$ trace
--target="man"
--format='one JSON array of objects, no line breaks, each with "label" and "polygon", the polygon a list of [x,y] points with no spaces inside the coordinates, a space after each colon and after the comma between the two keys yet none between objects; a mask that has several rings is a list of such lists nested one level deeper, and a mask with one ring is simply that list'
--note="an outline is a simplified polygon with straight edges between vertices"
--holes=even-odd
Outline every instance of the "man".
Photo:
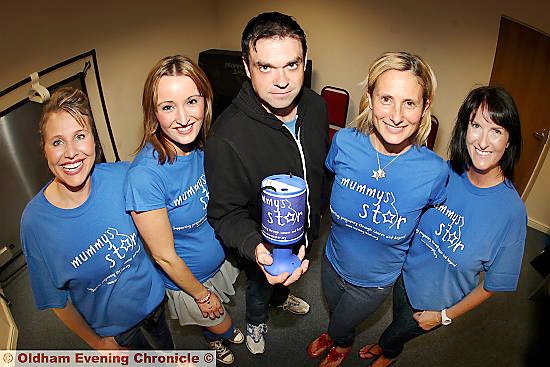
[{"label": "man", "polygon": [[309,268],[307,259],[292,274],[284,273],[277,276],[269,275],[262,267],[273,263],[268,245],[262,243],[261,226],[261,204],[260,200],[261,182],[265,177],[275,174],[291,174],[304,178],[307,183],[308,202],[307,233],[303,242],[299,244],[298,256],[303,259],[306,246],[317,237],[320,219],[321,195],[324,184],[324,163],[328,142],[328,126],[326,105],[320,96],[303,86],[307,49],[305,33],[292,17],[276,12],[261,14],[249,21],[242,34],[242,50],[244,66],[250,81],[245,82],[239,93],[232,103],[218,118],[213,126],[205,147],[205,170],[210,192],[208,211],[209,221],[226,246],[238,249],[239,255],[246,259],[244,268],[247,276],[246,310],[247,330],[246,346],[254,355],[265,351],[265,341],[263,335],[267,330],[266,324],[268,307],[277,306],[296,314],[306,314],[309,310],[309,305],[301,299],[290,294],[287,286],[298,279]]}]

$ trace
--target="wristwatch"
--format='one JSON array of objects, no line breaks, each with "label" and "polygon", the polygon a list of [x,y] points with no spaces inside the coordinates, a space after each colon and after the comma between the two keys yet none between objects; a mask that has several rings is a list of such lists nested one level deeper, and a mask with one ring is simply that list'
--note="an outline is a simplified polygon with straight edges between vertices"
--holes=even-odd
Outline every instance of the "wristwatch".
[{"label": "wristwatch", "polygon": [[451,324],[452,320],[448,317],[446,313],[446,309],[443,309],[441,312],[441,324],[446,326],[447,325]]}]

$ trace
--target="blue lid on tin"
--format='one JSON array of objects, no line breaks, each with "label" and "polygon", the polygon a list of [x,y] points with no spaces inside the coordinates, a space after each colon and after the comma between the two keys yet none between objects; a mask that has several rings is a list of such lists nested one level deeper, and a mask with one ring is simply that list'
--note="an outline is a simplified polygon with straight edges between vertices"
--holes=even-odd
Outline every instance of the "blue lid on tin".
[{"label": "blue lid on tin", "polygon": [[304,192],[306,188],[306,183],[303,179],[299,177],[286,174],[279,174],[266,177],[262,182],[261,186],[263,191],[268,191],[271,195],[275,194],[277,196],[281,195],[286,196],[293,196],[296,194],[300,194]]}]

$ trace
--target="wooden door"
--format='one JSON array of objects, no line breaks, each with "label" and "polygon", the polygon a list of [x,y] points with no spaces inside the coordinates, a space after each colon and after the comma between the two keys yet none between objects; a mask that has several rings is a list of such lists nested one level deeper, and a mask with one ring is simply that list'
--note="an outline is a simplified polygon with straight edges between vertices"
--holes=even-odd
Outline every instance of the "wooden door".
[{"label": "wooden door", "polygon": [[549,112],[550,104],[550,37],[529,27],[504,17],[501,18],[498,42],[491,75],[490,84],[503,86],[513,97],[519,110],[522,127],[523,149],[520,160],[516,166],[514,183],[519,193],[523,194],[545,147],[550,127],[550,116]]}]

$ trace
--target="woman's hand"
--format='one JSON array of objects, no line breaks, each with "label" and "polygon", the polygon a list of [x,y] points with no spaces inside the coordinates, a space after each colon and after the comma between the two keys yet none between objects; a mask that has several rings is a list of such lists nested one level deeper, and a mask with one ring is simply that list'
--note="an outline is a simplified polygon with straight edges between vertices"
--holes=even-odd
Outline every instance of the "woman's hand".
[{"label": "woman's hand", "polygon": [[97,342],[93,347],[97,350],[128,350],[128,348],[123,347],[119,345],[116,341],[114,337],[110,336],[106,337],[99,337],[99,338]]},{"label": "woman's hand", "polygon": [[208,290],[208,295],[206,300],[202,302],[201,299],[194,299],[201,312],[203,317],[206,318],[208,317],[213,320],[220,317],[224,314],[224,310],[222,306],[221,302],[216,293]]},{"label": "woman's hand", "polygon": [[441,324],[441,311],[423,311],[421,312],[417,312],[413,314],[413,318],[417,321],[419,327],[426,331],[430,330],[437,326]]}]

